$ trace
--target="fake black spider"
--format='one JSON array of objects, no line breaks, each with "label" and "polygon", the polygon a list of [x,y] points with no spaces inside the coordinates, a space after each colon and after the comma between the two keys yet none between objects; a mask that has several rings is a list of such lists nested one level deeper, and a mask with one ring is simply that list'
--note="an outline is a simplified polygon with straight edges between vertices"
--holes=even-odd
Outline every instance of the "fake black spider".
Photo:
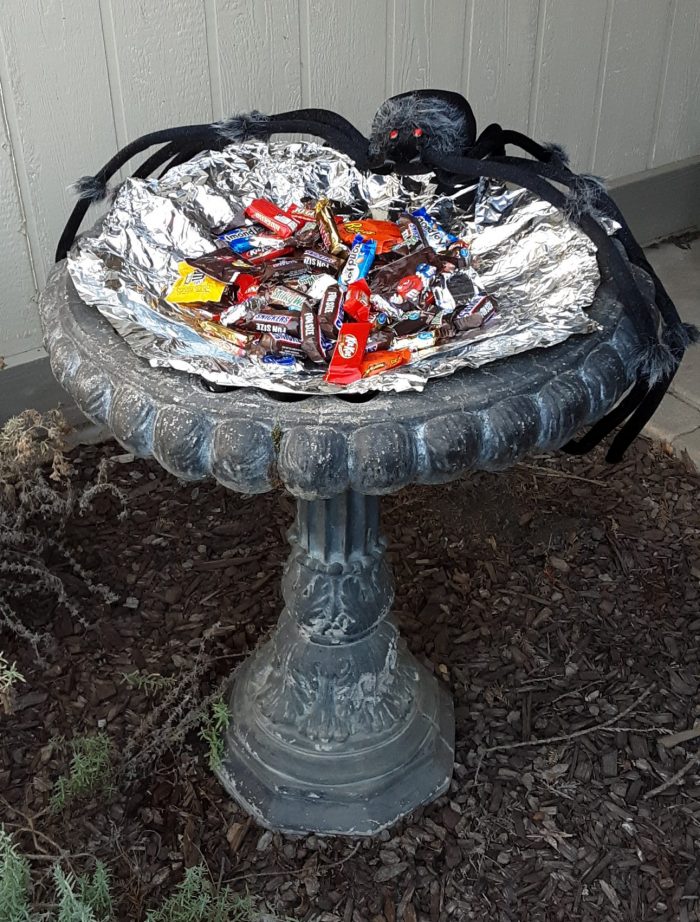
[{"label": "fake black spider", "polygon": [[[219,150],[229,144],[286,133],[316,134],[334,148],[348,155],[360,169],[411,176],[433,171],[442,192],[466,189],[481,177],[519,184],[565,213],[595,243],[602,276],[615,284],[620,300],[646,342],[635,370],[636,382],[624,398],[582,438],[565,444],[564,451],[583,455],[621,425],[607,453],[607,460],[617,462],[660,404],[676,372],[686,348],[698,339],[698,329],[681,321],[677,310],[600,179],[571,171],[564,150],[556,145],[541,145],[525,135],[491,123],[478,137],[476,121],[468,101],[458,93],[439,90],[419,90],[391,97],[380,106],[374,118],[369,140],[345,118],[325,109],[307,108],[269,116],[255,111],[213,123],[192,125],[149,133],[125,146],[93,176],[83,177],[74,185],[80,197],[58,243],[56,261],[65,258],[91,203],[106,197],[108,180],[132,158],[155,146],[159,146],[132,175],[143,179],[160,170],[160,175],[207,149]],[[655,282],[654,304],[640,290],[629,263],[644,270]],[[609,237],[598,219],[609,216],[622,226],[615,239]],[[508,146],[519,148],[530,158],[505,154]]]}]

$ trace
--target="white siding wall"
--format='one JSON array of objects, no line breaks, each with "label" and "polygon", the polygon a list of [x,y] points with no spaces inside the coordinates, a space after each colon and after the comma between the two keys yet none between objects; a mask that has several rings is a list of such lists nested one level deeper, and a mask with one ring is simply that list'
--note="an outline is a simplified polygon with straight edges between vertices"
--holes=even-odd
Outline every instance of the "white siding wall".
[{"label": "white siding wall", "polygon": [[41,338],[34,300],[51,264],[55,244],[72,203],[66,186],[77,176],[95,171],[118,147],[147,130],[183,123],[203,121],[255,107],[270,112],[309,104],[337,109],[366,130],[375,107],[391,93],[426,86],[460,90],[470,99],[481,127],[492,120],[567,145],[576,167],[614,178],[700,153],[700,0],[187,0],[1,0],[0,13],[0,354],[12,363],[35,357]]}]

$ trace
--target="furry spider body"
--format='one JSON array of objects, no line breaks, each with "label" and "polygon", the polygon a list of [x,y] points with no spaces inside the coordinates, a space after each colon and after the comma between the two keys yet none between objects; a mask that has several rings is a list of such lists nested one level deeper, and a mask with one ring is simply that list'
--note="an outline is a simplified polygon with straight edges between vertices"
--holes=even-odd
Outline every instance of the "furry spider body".
[{"label": "furry spider body", "polygon": [[[698,339],[698,329],[682,323],[674,305],[631,232],[625,220],[597,177],[574,174],[563,149],[557,145],[542,145],[520,133],[491,123],[479,136],[471,106],[461,94],[440,90],[417,90],[389,98],[376,111],[369,140],[344,117],[328,110],[309,108],[269,116],[255,111],[210,124],[192,125],[151,133],[132,142],[120,151],[94,176],[82,177],[75,186],[79,199],[59,241],[56,260],[65,258],[91,202],[106,197],[108,180],[134,157],[157,145],[157,150],[141,163],[133,176],[145,178],[160,170],[160,175],[203,151],[254,138],[269,139],[273,134],[310,133],[351,157],[360,169],[411,176],[433,171],[441,191],[452,192],[485,177],[523,186],[567,214],[596,245],[602,277],[615,283],[620,301],[648,343],[638,362],[636,384],[616,407],[581,439],[567,444],[563,449],[575,454],[586,452],[620,426],[606,457],[616,462],[653,414],[676,373],[686,347]],[[629,264],[643,269],[654,281],[656,300],[651,304],[641,292]],[[622,226],[616,237],[626,253],[626,259],[600,224],[600,215],[611,217]],[[522,149],[529,158],[505,155],[508,145]]]}]

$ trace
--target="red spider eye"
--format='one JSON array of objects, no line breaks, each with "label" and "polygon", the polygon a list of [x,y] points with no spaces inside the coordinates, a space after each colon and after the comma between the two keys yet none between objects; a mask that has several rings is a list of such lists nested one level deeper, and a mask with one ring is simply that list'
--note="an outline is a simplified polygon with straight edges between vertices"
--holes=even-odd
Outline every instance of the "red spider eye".
[{"label": "red spider eye", "polygon": [[396,129],[392,129],[389,133],[389,138],[393,140],[397,138],[399,134],[398,130]]},{"label": "red spider eye", "polygon": [[418,138],[422,137],[423,133],[423,129],[419,127],[415,127],[413,131],[413,136],[417,138]]}]

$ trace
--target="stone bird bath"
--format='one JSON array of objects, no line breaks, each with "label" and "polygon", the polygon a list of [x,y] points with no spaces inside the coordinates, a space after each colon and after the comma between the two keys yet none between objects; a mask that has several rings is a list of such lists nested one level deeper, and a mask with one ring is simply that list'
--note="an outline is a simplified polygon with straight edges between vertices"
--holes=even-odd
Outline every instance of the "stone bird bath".
[{"label": "stone bird bath", "polygon": [[[507,468],[532,450],[555,449],[605,414],[632,384],[632,357],[640,347],[637,334],[608,284],[601,285],[590,311],[601,331],[430,382],[422,393],[378,393],[365,400],[319,396],[298,399],[247,388],[213,394],[193,375],[150,367],[135,356],[107,321],[78,297],[63,261],[54,269],[40,302],[46,342],[54,374],[90,419],[108,426],[121,445],[138,456],[155,458],[168,472],[187,481],[213,477],[228,489],[251,495],[283,487],[297,498],[297,516],[290,534],[292,550],[281,581],[285,604],[274,636],[237,669],[234,677],[226,752],[219,774],[223,786],[261,824],[280,831],[372,835],[449,788],[454,756],[453,706],[447,688],[406,649],[392,616],[393,581],[385,559],[379,520],[380,497],[413,484],[441,484],[471,470]],[[643,286],[651,283],[634,269]]]}]

